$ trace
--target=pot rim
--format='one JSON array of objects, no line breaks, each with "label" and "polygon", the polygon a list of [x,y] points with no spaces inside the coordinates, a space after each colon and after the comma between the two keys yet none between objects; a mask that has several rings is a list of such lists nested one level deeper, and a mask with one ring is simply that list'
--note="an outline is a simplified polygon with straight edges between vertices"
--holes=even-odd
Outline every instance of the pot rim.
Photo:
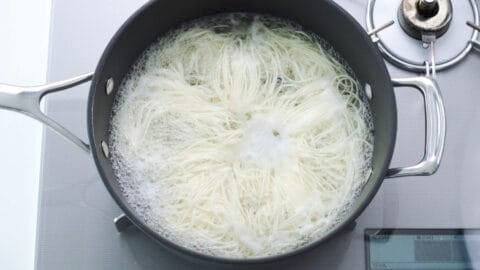
[{"label": "pot rim", "polygon": [[[354,211],[348,213],[348,217],[327,233],[322,237],[310,242],[291,251],[270,256],[247,258],[223,257],[204,254],[177,244],[169,239],[162,236],[151,229],[138,217],[120,197],[110,184],[99,159],[99,156],[102,152],[101,145],[96,144],[94,136],[93,117],[93,106],[95,99],[96,90],[102,88],[102,84],[100,80],[100,73],[108,57],[110,51],[123,31],[138,17],[156,3],[156,1],[149,1],[131,15],[122,25],[111,39],[104,51],[98,63],[93,76],[91,87],[88,98],[87,111],[87,125],[89,142],[92,147],[92,155],[98,171],[108,191],[116,203],[135,226],[157,243],[164,247],[174,251],[179,255],[186,255],[206,261],[227,264],[247,265],[260,264],[265,264],[284,260],[301,254],[331,240],[337,233],[346,229],[346,227],[353,223],[369,204],[378,191],[383,181],[392,157],[396,133],[396,129],[393,133],[393,141],[388,150],[388,156],[385,157],[385,165],[380,170],[382,176],[378,179],[374,179],[370,178],[367,182],[376,181],[370,193],[368,194]],[[372,52],[375,52],[371,56],[373,62],[380,64],[384,70],[386,78],[391,78],[380,53],[374,45],[367,33],[361,26],[349,13],[334,2],[330,0],[323,1],[331,5],[338,11],[339,15],[344,16],[357,31],[362,33],[363,42],[368,42]],[[393,92],[393,85],[389,79],[389,91]],[[396,128],[396,106],[393,108],[395,117],[394,122]]]}]

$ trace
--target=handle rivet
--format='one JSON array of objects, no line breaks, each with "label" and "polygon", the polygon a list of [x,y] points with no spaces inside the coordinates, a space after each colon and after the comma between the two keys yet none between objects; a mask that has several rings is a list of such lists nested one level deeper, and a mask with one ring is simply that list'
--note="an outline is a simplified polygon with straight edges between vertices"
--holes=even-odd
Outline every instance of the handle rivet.
[{"label": "handle rivet", "polygon": [[373,97],[371,86],[367,83],[366,83],[364,88],[366,95],[369,100],[371,100]]},{"label": "handle rivet", "polygon": [[106,94],[109,95],[113,92],[114,86],[114,82],[113,78],[109,78],[106,83],[106,88],[105,86]]},{"label": "handle rivet", "polygon": [[101,144],[102,151],[105,157],[108,158],[109,158],[109,151],[108,144],[104,141],[102,141]]}]

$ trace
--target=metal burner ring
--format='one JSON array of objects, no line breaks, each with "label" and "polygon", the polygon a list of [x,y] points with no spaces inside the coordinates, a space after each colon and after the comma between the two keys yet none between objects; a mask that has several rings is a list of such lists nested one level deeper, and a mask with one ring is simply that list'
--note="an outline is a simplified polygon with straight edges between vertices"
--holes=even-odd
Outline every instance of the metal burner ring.
[{"label": "metal burner ring", "polygon": [[[379,49],[386,59],[386,60],[400,68],[411,71],[418,72],[427,72],[427,67],[423,64],[418,64],[405,59],[398,55],[386,47],[380,37],[375,33],[371,35],[371,36],[374,41]],[[436,63],[436,70],[439,71],[446,69],[457,64],[466,57],[473,47],[473,43],[477,43],[478,31],[474,30],[469,41],[462,51],[454,57],[450,59],[440,63]],[[366,27],[368,32],[374,30],[373,13],[374,6],[375,4],[375,0],[368,0],[366,16]],[[469,0],[469,2],[472,7],[474,18],[474,23],[479,26],[479,14],[478,7],[475,0]]]}]

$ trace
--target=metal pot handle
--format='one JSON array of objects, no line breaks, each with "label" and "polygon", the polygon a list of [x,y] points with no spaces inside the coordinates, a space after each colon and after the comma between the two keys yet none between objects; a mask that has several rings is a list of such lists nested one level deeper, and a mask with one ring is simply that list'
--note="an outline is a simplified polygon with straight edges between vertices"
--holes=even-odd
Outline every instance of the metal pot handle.
[{"label": "metal pot handle", "polygon": [[[446,129],[446,120],[443,102],[437,82],[430,77],[416,77],[412,78],[392,79],[393,85],[403,87],[410,86],[421,91],[425,101],[426,123],[426,140],[425,153],[421,162],[415,165],[407,167],[394,168],[388,169],[386,177],[390,178],[408,176],[430,175],[436,172],[442,157],[444,145]],[[90,148],[89,144],[83,141],[71,132],[43,113],[40,109],[40,101],[46,94],[67,89],[91,80],[94,73],[88,73],[73,78],[41,86],[24,87],[18,86],[4,85],[0,84],[0,108],[15,111],[24,114],[42,122],[86,152],[90,152]]]},{"label": "metal pot handle", "polygon": [[89,144],[83,141],[75,135],[42,112],[40,108],[40,100],[46,95],[50,93],[67,89],[91,80],[93,76],[93,73],[88,73],[73,78],[40,86],[33,86],[29,87],[8,85],[0,84],[0,108],[15,111],[31,117],[45,124],[89,154],[90,148]]},{"label": "metal pot handle", "polygon": [[437,81],[428,75],[427,77],[420,77],[396,79],[392,79],[394,86],[405,87],[413,87],[421,92],[424,99],[426,123],[426,132],[425,151],[423,159],[418,164],[407,167],[392,168],[387,171],[386,177],[389,178],[409,176],[423,176],[435,174],[442,158],[446,134],[446,119],[443,101]]}]

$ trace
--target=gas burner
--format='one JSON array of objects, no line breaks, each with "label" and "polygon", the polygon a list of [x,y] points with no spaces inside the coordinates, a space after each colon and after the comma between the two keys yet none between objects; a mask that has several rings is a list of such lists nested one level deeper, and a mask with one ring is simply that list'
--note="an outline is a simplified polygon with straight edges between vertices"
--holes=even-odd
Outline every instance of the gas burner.
[{"label": "gas burner", "polygon": [[449,28],[452,18],[452,5],[450,0],[403,0],[398,10],[398,20],[403,30],[412,37],[425,42],[429,42],[433,38],[438,38],[444,34]]},{"label": "gas burner", "polygon": [[394,0],[369,0],[366,15],[366,25],[370,35],[386,59],[393,64],[403,69],[416,72],[423,72],[429,75],[452,66],[460,62],[473,48],[480,49],[480,43],[477,39],[480,30],[479,23],[479,11],[475,0]]}]

